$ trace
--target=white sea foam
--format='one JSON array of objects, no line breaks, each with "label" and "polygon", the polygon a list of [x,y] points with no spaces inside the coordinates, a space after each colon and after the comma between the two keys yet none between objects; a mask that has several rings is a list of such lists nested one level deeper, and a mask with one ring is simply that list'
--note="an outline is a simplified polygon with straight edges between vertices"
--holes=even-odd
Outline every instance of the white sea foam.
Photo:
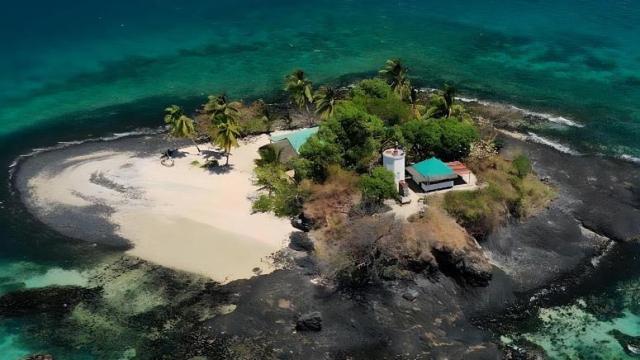
[{"label": "white sea foam", "polygon": [[[547,121],[566,126],[582,128],[584,125],[577,122],[566,117],[552,114],[546,113],[537,112],[518,107],[514,105],[510,104],[506,104],[481,100],[476,98],[470,98],[459,96],[455,98],[461,102],[468,103],[474,102],[486,106],[501,106],[506,107],[521,113],[524,115],[527,115],[547,120]],[[430,92],[435,90],[429,89]]]},{"label": "white sea foam", "polygon": [[563,125],[568,126],[582,128],[585,126],[565,117],[551,114],[535,112],[524,109],[511,105],[515,109],[523,113],[523,114],[542,118],[554,123]]},{"label": "white sea foam", "polygon": [[573,155],[580,155],[580,153],[572,149],[567,146],[549,139],[543,137],[529,131],[527,139],[533,142],[539,143],[553,148],[561,152]]},{"label": "white sea foam", "polygon": [[143,128],[128,132],[118,133],[113,133],[112,135],[95,138],[89,138],[84,140],[66,141],[61,141],[54,145],[49,147],[39,148],[34,148],[28,153],[20,155],[9,165],[9,178],[11,179],[13,176],[16,168],[22,159],[31,157],[37,154],[60,149],[75,145],[92,142],[106,141],[110,141],[126,137],[135,136],[159,134],[166,131],[165,127],[159,127],[157,128]]},{"label": "white sea foam", "polygon": [[631,155],[625,154],[623,154],[619,156],[620,159],[631,162],[636,164],[640,164],[640,158]]}]

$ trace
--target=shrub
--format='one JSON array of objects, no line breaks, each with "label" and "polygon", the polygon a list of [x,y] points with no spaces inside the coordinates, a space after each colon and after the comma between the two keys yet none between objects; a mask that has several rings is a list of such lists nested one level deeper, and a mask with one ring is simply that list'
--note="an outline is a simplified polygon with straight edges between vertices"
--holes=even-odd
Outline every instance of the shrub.
[{"label": "shrub", "polygon": [[467,156],[470,152],[471,144],[477,140],[478,136],[477,130],[471,122],[463,121],[453,118],[447,119],[418,119],[412,120],[401,125],[402,134],[407,143],[411,157],[416,160],[421,160],[430,156],[436,156],[446,161],[461,159]]},{"label": "shrub", "polygon": [[380,79],[369,79],[362,81],[356,85],[352,92],[352,102],[357,106],[369,113],[378,117],[384,121],[386,125],[395,125],[409,120],[414,116],[410,105],[406,103],[398,96],[384,80]]},{"label": "shrub", "polygon": [[376,167],[372,170],[370,175],[363,175],[360,180],[360,187],[365,201],[376,203],[381,203],[383,200],[397,197],[398,193],[395,183],[395,178],[393,173],[383,167]]},{"label": "shrub", "polygon": [[272,198],[268,195],[266,194],[262,194],[253,202],[252,207],[253,212],[258,212],[262,213],[271,211],[273,208]]},{"label": "shrub", "polygon": [[498,227],[503,221],[507,213],[507,209],[499,192],[494,188],[490,189],[487,188],[476,191],[458,191],[446,193],[444,197],[444,209],[460,223],[472,235],[481,238],[483,238]]},{"label": "shrub", "polygon": [[270,124],[266,122],[263,118],[250,118],[242,120],[243,121],[239,123],[240,127],[240,132],[242,136],[254,135],[269,132]]},{"label": "shrub", "polygon": [[380,78],[373,78],[371,79],[366,79],[361,81],[356,85],[352,91],[352,97],[361,97],[382,99],[390,97],[395,95],[390,85],[384,80]]},{"label": "shrub", "polygon": [[396,244],[402,243],[403,235],[403,223],[392,215],[379,217],[365,217],[352,220],[342,225],[335,227],[333,232],[326,234],[324,239],[316,243],[316,251],[314,255],[324,275],[328,278],[334,280],[342,287],[360,287],[378,282],[383,279],[408,277],[411,273],[401,266],[402,252]]},{"label": "shrub", "polygon": [[324,140],[317,135],[310,138],[300,149],[300,157],[293,162],[293,166],[298,180],[308,178],[318,182],[322,182],[329,176],[329,166],[342,163],[341,154],[341,148],[336,144],[331,141]]},{"label": "shrub", "polygon": [[241,106],[238,106],[239,110],[238,119],[238,124],[240,127],[240,132],[242,136],[261,134],[271,131],[272,124],[274,120],[269,112],[268,105],[261,100],[256,100],[248,106],[246,106],[240,102]]},{"label": "shrub", "polygon": [[491,166],[478,167],[476,175],[488,185],[480,190],[469,192],[450,192],[444,195],[444,209],[450,214],[473,235],[483,237],[487,235],[503,222],[509,214],[517,218],[524,218],[533,215],[548,205],[555,195],[554,190],[531,174],[522,178],[514,174],[514,165],[500,157],[496,156],[491,158]]},{"label": "shrub", "polygon": [[531,171],[532,170],[530,161],[528,157],[522,154],[519,154],[512,162],[512,164],[517,176],[522,179],[526,177]]},{"label": "shrub", "polygon": [[495,142],[490,140],[480,140],[471,144],[469,154],[466,159],[466,165],[470,168],[476,171],[481,171],[487,169],[493,161],[498,155],[498,151],[496,147]]},{"label": "shrub", "polygon": [[414,119],[401,125],[401,132],[407,144],[409,153],[412,158],[417,161],[420,161],[435,154],[441,147],[441,129],[437,121],[427,121],[418,119]]},{"label": "shrub", "polygon": [[[323,122],[317,135],[317,139],[333,146],[339,151],[338,158],[342,167],[360,172],[366,171],[371,163],[379,156],[380,139],[384,137],[384,125],[380,119],[367,113],[361,109],[348,102],[337,105],[333,118]],[[309,158],[306,153],[307,145],[311,146],[308,141],[301,150],[301,156],[304,158]]]},{"label": "shrub", "polygon": [[471,144],[478,139],[478,135],[477,131],[471,122],[461,121],[455,118],[450,118],[442,120],[437,120],[438,125],[440,126],[441,142],[439,149],[437,151],[438,156],[447,161],[465,158],[469,153]]}]

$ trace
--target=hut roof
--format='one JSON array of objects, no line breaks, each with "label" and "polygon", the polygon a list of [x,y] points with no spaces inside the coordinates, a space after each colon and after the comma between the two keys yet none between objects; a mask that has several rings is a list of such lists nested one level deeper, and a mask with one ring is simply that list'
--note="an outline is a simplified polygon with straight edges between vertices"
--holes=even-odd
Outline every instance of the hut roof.
[{"label": "hut roof", "polygon": [[448,166],[438,158],[431,158],[408,167],[407,171],[412,175],[413,179],[416,183],[432,183],[455,179],[459,176]]},{"label": "hut roof", "polygon": [[317,133],[319,129],[318,127],[314,127],[310,128],[307,128],[279,135],[275,135],[271,136],[271,142],[276,143],[285,140],[289,142],[294,150],[298,154],[302,145],[313,135]]},{"label": "hut roof", "polygon": [[289,141],[285,139],[279,141],[268,144],[261,147],[261,149],[267,147],[272,147],[279,155],[279,161],[284,164],[289,162],[291,159],[296,158],[298,154],[293,147]]}]

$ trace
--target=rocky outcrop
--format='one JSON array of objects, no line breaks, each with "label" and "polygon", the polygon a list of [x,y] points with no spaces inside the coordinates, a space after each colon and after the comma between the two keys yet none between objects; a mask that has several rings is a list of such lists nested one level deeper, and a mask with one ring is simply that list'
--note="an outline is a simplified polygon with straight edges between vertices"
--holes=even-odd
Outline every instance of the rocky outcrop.
[{"label": "rocky outcrop", "polygon": [[295,327],[297,331],[318,331],[322,330],[322,317],[321,313],[317,311],[306,313],[299,316],[296,322],[296,327]]},{"label": "rocky outcrop", "polygon": [[85,301],[91,301],[97,298],[101,292],[100,288],[89,289],[75,286],[64,286],[62,287],[49,287],[34,289],[19,290],[0,297],[0,316],[20,316],[45,313],[50,314],[65,314],[72,310],[79,303]]},{"label": "rocky outcrop", "polygon": [[314,226],[314,222],[303,214],[301,214],[291,219],[291,225],[295,228],[304,232],[308,232],[312,230]]},{"label": "rocky outcrop", "polygon": [[441,272],[455,279],[460,283],[473,286],[487,286],[492,277],[492,270],[491,266],[482,254],[477,254],[472,250],[467,251],[457,250],[452,250],[446,247],[433,249],[432,253],[436,259]]},{"label": "rocky outcrop", "polygon": [[299,231],[297,232],[292,232],[289,238],[290,242],[289,247],[294,250],[298,251],[311,252],[314,250],[314,245],[308,234],[309,233]]},{"label": "rocky outcrop", "polygon": [[53,355],[47,354],[38,354],[34,355],[31,355],[24,358],[23,360],[54,360],[54,359]]}]

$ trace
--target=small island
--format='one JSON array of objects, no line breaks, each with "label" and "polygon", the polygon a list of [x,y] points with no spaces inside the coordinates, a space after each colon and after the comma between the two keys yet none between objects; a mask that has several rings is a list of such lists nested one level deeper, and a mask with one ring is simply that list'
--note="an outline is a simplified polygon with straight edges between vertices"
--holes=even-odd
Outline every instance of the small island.
[{"label": "small island", "polygon": [[[105,268],[105,273],[165,269],[201,276],[187,284],[209,284],[179,295],[184,278],[164,274],[159,278],[171,284],[173,297],[180,297],[180,310],[167,304],[154,315],[154,338],[142,340],[149,349],[159,340],[172,344],[174,355],[183,358],[279,358],[284,350],[302,357],[324,353],[352,357],[387,356],[496,358],[540,351],[524,337],[501,341],[493,334],[510,331],[508,320],[495,321],[500,315],[523,321],[536,315],[526,309],[544,304],[540,289],[561,284],[604,252],[612,241],[629,242],[639,235],[638,227],[625,221],[640,214],[622,199],[624,192],[602,198],[602,188],[619,186],[617,181],[604,179],[588,188],[579,179],[567,176],[557,167],[571,156],[534,143],[506,118],[521,116],[512,109],[460,101],[452,84],[431,91],[413,87],[408,68],[399,60],[388,60],[375,75],[344,86],[315,86],[301,69],[284,78],[285,101],[275,103],[231,101],[224,94],[213,96],[191,113],[177,105],[167,104],[163,132],[106,141],[91,141],[37,154],[20,163],[15,183],[27,207],[38,219],[66,236],[125,251],[124,258]],[[77,300],[84,320],[95,324],[89,304],[100,296],[106,276],[101,273],[89,297]],[[623,220],[603,223],[595,203],[611,211],[632,214]],[[585,161],[604,162],[602,158],[574,160],[573,169],[586,169]],[[619,183],[632,182],[638,174],[630,170]],[[605,164],[611,168],[628,169],[628,164]],[[620,341],[632,339],[631,335],[615,334]],[[72,296],[88,296],[75,289]]]},{"label": "small island", "polygon": [[[129,246],[128,254],[172,268],[198,273],[225,282],[271,271],[275,268],[268,258],[284,246],[295,224],[308,232],[316,248],[314,259],[326,269],[323,274],[334,280],[350,278],[365,283],[402,275],[415,267],[421,271],[438,269],[436,254],[469,255],[471,264],[484,267],[488,278],[490,267],[476,243],[510,217],[525,218],[544,208],[553,197],[553,190],[532,174],[530,160],[520,153],[508,159],[500,155],[495,128],[476,122],[462,104],[456,101],[452,85],[431,93],[421,93],[411,86],[406,67],[397,60],[389,60],[377,77],[357,82],[351,89],[336,89],[325,86],[315,89],[302,71],[294,71],[284,82],[297,118],[287,124],[261,100],[250,104],[229,100],[223,95],[213,96],[190,118],[178,105],[167,106],[165,118],[170,148],[163,152],[118,151],[107,147],[78,154],[74,147],[62,161],[47,161],[48,165],[28,180],[26,194],[37,214],[64,232],[73,229],[73,236],[86,240]],[[69,209],[95,209],[79,216],[98,217],[113,226],[113,237],[92,229],[74,229],[75,216],[64,216]],[[382,163],[384,151],[402,152],[396,163]],[[380,224],[379,234],[361,232],[373,222]]]}]

